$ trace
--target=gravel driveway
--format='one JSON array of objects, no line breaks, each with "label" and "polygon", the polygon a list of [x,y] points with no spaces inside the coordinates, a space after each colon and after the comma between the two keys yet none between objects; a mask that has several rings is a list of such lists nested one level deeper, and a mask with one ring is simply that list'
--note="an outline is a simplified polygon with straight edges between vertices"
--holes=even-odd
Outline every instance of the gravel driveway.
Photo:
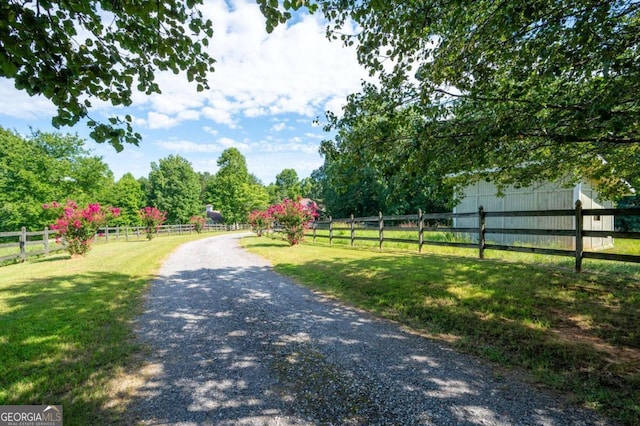
[{"label": "gravel driveway", "polygon": [[148,380],[129,414],[132,423],[147,425],[576,425],[612,425],[587,411],[566,405],[551,396],[504,376],[494,374],[490,368],[469,356],[459,354],[439,343],[407,332],[397,325],[330,301],[273,272],[267,261],[243,251],[238,244],[239,234],[204,239],[182,245],[165,263],[147,298],[144,314],[139,317],[136,324],[139,338],[152,348],[148,361],[158,367],[155,375]]}]

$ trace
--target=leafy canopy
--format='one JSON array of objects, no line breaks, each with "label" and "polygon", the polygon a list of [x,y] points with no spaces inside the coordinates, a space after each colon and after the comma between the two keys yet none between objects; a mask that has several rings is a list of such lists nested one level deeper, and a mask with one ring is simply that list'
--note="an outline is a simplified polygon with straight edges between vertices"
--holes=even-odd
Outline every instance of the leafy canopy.
[{"label": "leafy canopy", "polygon": [[52,218],[41,209],[42,204],[55,200],[62,202],[68,198],[72,198],[83,204],[90,202],[104,202],[113,183],[113,174],[100,157],[94,156],[84,148],[84,141],[76,136],[51,133],[34,132],[30,136],[24,137],[14,132],[0,128],[0,231],[14,231],[25,225],[31,230],[38,230],[51,223]]},{"label": "leafy canopy", "polygon": [[[380,88],[390,106],[380,113],[393,114],[409,107],[423,118],[415,127],[416,149],[447,162],[449,173],[461,172],[472,178],[471,172],[491,169],[494,173],[484,176],[502,183],[528,184],[538,179],[555,179],[564,175],[593,179],[607,197],[616,197],[628,190],[621,177],[636,186],[640,183],[637,165],[640,161],[640,61],[640,2],[625,0],[561,0],[467,1],[445,2],[430,0],[395,2],[371,0],[317,0],[317,4],[329,21],[327,35],[348,44],[356,42],[359,61],[380,78]],[[348,33],[355,26],[357,33]]]},{"label": "leafy canopy", "polygon": [[149,177],[149,190],[148,197],[153,206],[166,213],[166,220],[172,224],[188,223],[191,216],[201,213],[204,208],[200,201],[200,183],[198,175],[193,169],[191,163],[179,155],[171,155],[158,161],[158,163],[152,162]]},{"label": "leafy canopy", "polygon": [[221,211],[227,223],[244,223],[251,211],[266,206],[268,201],[266,190],[248,171],[245,158],[237,148],[229,148],[223,151],[217,162],[219,169],[209,186],[207,190],[208,200],[213,204],[214,208]]},{"label": "leafy canopy", "polygon": [[214,59],[206,52],[207,40],[213,35],[212,21],[204,19],[197,7],[202,4],[202,0],[171,1],[79,0],[56,1],[48,0],[7,0],[0,3],[0,76],[14,80],[15,87],[32,95],[44,95],[57,107],[57,115],[51,120],[54,127],[71,126],[84,119],[92,130],[91,137],[98,142],[108,142],[119,152],[125,143],[139,144],[141,135],[133,131],[130,115],[109,118],[107,122],[100,122],[90,117],[89,112],[95,100],[126,107],[132,103],[133,89],[148,94],[161,92],[155,80],[155,71],[185,72],[188,81],[195,81],[197,90],[201,91],[208,88],[207,73],[213,70]]}]

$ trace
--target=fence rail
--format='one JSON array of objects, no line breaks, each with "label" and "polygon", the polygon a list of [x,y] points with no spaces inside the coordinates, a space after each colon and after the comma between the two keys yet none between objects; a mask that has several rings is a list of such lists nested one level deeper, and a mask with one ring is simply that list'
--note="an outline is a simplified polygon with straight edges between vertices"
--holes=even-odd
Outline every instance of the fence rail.
[{"label": "fence rail", "polygon": [[[487,250],[511,251],[559,256],[575,257],[575,270],[579,273],[582,269],[582,260],[586,258],[613,261],[640,263],[640,255],[593,252],[584,250],[583,237],[609,237],[621,239],[640,239],[640,232],[624,232],[612,230],[584,230],[584,216],[640,216],[640,208],[610,209],[582,209],[581,201],[577,201],[575,209],[538,211],[534,210],[522,211],[486,212],[481,206],[477,212],[463,213],[435,213],[423,214],[422,210],[416,214],[387,216],[355,217],[346,218],[315,221],[306,236],[312,237],[314,242],[322,237],[328,239],[331,246],[335,240],[349,240],[352,247],[357,240],[366,241],[377,241],[380,249],[388,242],[416,244],[420,253],[424,245],[436,245],[478,249],[478,258],[483,258]],[[573,229],[544,229],[487,227],[486,219],[497,217],[545,217],[544,216],[575,217]],[[545,247],[522,246],[487,242],[486,236],[490,234],[539,235],[548,236],[567,236],[575,238],[575,249],[570,250]],[[475,235],[476,242],[452,241],[436,241],[425,239],[425,235],[431,232],[444,232]],[[477,218],[477,227],[428,226],[429,221],[449,221],[458,218]],[[387,237],[384,232],[394,230],[416,232],[416,239]],[[402,221],[416,224],[409,226],[387,226],[385,223]],[[378,227],[378,237],[362,235],[363,230],[371,230]],[[335,235],[335,231],[349,231],[349,235]]]},{"label": "fence rail", "polygon": [[[30,257],[39,256],[47,256],[55,252],[67,249],[65,245],[56,243],[57,230],[51,230],[46,227],[41,231],[28,231],[23,226],[20,231],[0,232],[0,239],[13,239],[17,237],[17,241],[0,243],[0,249],[6,249],[11,253],[3,255],[0,251],[0,263],[16,260],[24,262]],[[94,242],[106,242],[122,240],[128,241],[142,239],[146,239],[145,227],[118,226],[120,227],[100,227],[94,237]],[[196,232],[193,224],[180,224],[178,225],[160,225],[158,232],[159,236],[190,234]],[[201,232],[227,231],[249,229],[249,225],[243,224],[228,225],[220,224],[205,224]],[[27,250],[31,246],[41,246],[40,250]]]}]

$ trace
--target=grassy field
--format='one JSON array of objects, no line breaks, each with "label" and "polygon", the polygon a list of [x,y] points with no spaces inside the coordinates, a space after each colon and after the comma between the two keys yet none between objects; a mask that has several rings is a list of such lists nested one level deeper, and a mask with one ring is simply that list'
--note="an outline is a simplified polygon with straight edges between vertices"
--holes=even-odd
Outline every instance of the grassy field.
[{"label": "grassy field", "polygon": [[95,245],[86,258],[72,259],[65,253],[0,268],[0,400],[0,405],[15,404],[63,404],[65,425],[96,425],[117,423],[127,404],[114,404],[113,379],[122,374],[142,350],[133,340],[131,321],[141,311],[143,295],[163,259],[182,243],[198,238],[210,237],[214,234],[159,237],[151,241],[117,242]]},{"label": "grassy field", "polygon": [[557,391],[574,402],[588,406],[629,425],[640,425],[640,265],[621,265],[611,261],[597,267],[598,272],[577,274],[572,271],[570,258],[565,266],[559,258],[499,252],[484,260],[477,259],[477,251],[443,247],[430,247],[422,254],[407,251],[370,249],[307,243],[291,248],[278,239],[256,238],[243,239],[247,248],[271,261],[278,272],[293,277],[301,283],[351,304],[404,324],[433,338],[445,340],[459,350],[475,354]]},{"label": "grassy field", "polygon": [[[422,249],[422,253],[447,254],[478,259],[478,248],[462,248],[437,245],[430,245],[428,241],[437,242],[473,243],[470,239],[464,238],[460,235],[447,232],[425,232],[424,236],[425,242]],[[486,258],[507,260],[516,262],[535,263],[542,263],[570,269],[574,269],[575,259],[571,256],[552,256],[494,250],[485,250],[484,254]],[[602,272],[623,274],[640,280],[640,264],[583,259],[583,270],[590,272]],[[399,250],[416,252],[418,248],[418,231],[393,230],[384,232],[385,239],[393,238],[409,240],[413,242],[402,242],[384,241],[384,251]],[[636,255],[640,254],[640,240],[615,239],[614,247],[600,252],[606,253],[627,254]],[[369,229],[356,229],[355,247],[364,248],[379,248],[379,242],[371,240],[357,240],[362,237],[377,239],[379,234],[377,230]],[[350,247],[350,230],[339,229],[334,232],[333,246]],[[316,243],[328,245],[328,231],[324,229],[317,231]],[[311,231],[307,235],[307,241],[312,242]],[[544,248],[559,248],[561,247],[540,246]],[[343,228],[349,224],[342,224]]]}]

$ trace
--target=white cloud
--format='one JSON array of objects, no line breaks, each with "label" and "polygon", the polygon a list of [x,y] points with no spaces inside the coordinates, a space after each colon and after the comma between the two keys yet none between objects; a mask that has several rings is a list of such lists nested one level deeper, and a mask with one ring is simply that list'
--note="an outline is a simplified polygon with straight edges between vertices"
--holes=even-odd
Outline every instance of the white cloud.
[{"label": "white cloud", "polygon": [[168,141],[160,141],[156,142],[156,145],[164,149],[175,152],[190,153],[215,153],[223,151],[218,144],[199,144],[191,141],[181,140],[170,140]]},{"label": "white cloud", "polygon": [[[216,72],[210,75],[210,83],[214,93],[206,94],[208,107],[217,113],[208,112],[211,117],[221,123],[232,123],[229,118],[241,113],[248,117],[294,113],[312,117],[317,111],[317,107],[334,98],[343,98],[350,93],[359,89],[361,80],[366,74],[357,62],[354,49],[342,48],[341,43],[330,43],[325,37],[325,25],[319,14],[311,15],[302,15],[300,20],[292,24],[278,26],[271,34],[266,34],[264,19],[254,1],[238,0],[231,3],[231,10],[227,9],[223,1],[208,2],[204,10],[205,14],[213,20],[215,31],[211,49],[212,55],[217,59]],[[220,115],[226,120],[219,120]]]},{"label": "white cloud", "polygon": [[271,128],[271,130],[275,132],[280,132],[284,130],[287,126],[286,123],[282,122],[274,124]]},{"label": "white cloud", "polygon": [[13,81],[5,78],[0,78],[0,99],[3,99],[0,103],[0,115],[4,115],[15,118],[29,120],[39,119],[45,117],[50,117],[56,114],[56,108],[48,99],[43,96],[29,96],[26,92],[15,89]]},{"label": "white cloud", "polygon": [[309,139],[322,140],[324,139],[328,136],[324,134],[306,133],[305,132],[304,136]]},{"label": "white cloud", "polygon": [[275,181],[275,176],[281,172],[286,168],[291,168],[295,169],[300,179],[309,176],[313,170],[317,169],[323,164],[323,160],[317,152],[310,153],[290,152],[278,152],[266,153],[262,152],[246,157],[247,163],[249,171],[257,176],[265,185]]},{"label": "white cloud", "polygon": [[221,145],[226,148],[236,148],[241,151],[248,151],[250,148],[248,144],[236,141],[234,139],[226,137],[221,137],[217,142]]},{"label": "white cloud", "polygon": [[237,124],[233,117],[231,112],[222,108],[204,107],[201,112],[203,117],[208,118],[217,123],[226,125],[230,128],[237,128]]},{"label": "white cloud", "polygon": [[202,129],[206,132],[215,136],[217,136],[219,132],[217,129],[213,129],[212,127],[208,126],[204,126]]},{"label": "white cloud", "polygon": [[148,111],[147,124],[150,129],[167,129],[176,126],[180,122],[177,118],[173,118],[168,115],[152,111]]}]

